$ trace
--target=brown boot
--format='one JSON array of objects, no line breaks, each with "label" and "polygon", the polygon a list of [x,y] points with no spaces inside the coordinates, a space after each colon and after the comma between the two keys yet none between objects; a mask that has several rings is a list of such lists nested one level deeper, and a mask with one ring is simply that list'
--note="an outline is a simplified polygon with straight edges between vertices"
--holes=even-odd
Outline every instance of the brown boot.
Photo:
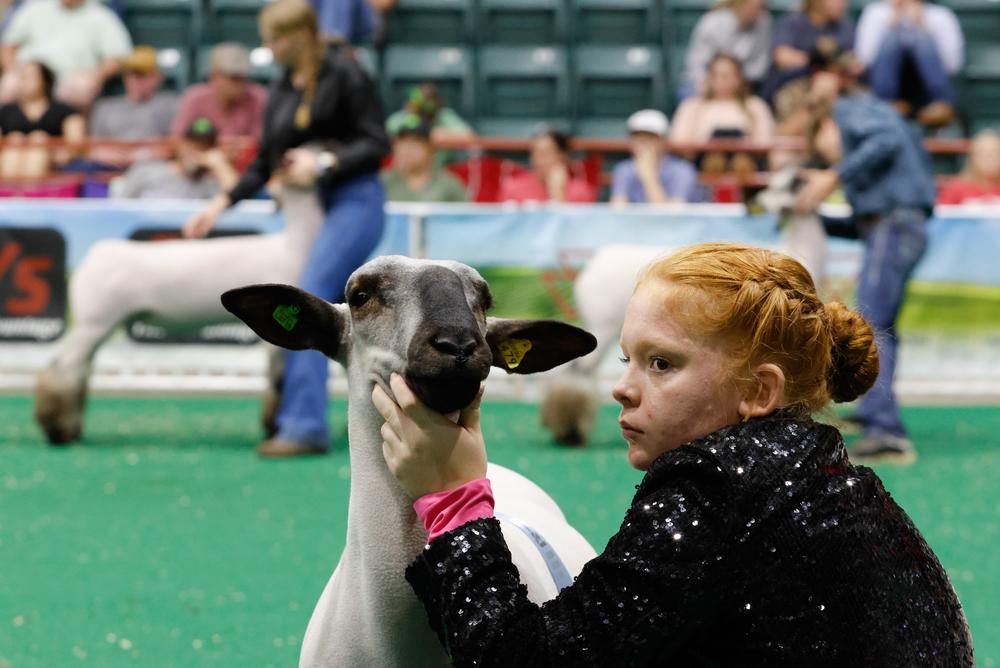
[{"label": "brown boot", "polygon": [[891,106],[904,118],[909,118],[912,111],[911,105],[907,102],[903,100],[897,100],[890,103],[890,107]]},{"label": "brown boot", "polygon": [[274,438],[263,441],[256,448],[257,453],[262,457],[267,458],[285,458],[306,455],[317,455],[326,454],[330,449],[313,444],[290,441]]},{"label": "brown boot", "polygon": [[955,117],[955,110],[953,106],[943,101],[936,101],[922,108],[917,115],[917,119],[920,124],[932,128],[938,128],[947,125],[953,121]]}]

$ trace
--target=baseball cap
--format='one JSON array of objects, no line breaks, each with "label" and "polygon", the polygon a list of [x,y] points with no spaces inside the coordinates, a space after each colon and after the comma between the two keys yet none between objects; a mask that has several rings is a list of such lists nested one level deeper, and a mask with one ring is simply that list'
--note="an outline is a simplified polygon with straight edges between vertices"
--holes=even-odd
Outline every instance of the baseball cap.
[{"label": "baseball cap", "polygon": [[634,113],[627,119],[627,128],[629,133],[643,132],[653,134],[662,137],[666,137],[669,129],[669,124],[666,115],[660,111],[655,109],[644,109]]},{"label": "baseball cap", "polygon": [[217,143],[218,132],[214,123],[207,117],[202,116],[194,119],[187,128],[184,135],[185,138],[206,145],[213,146]]},{"label": "baseball cap", "polygon": [[148,74],[158,71],[157,57],[157,53],[154,48],[147,46],[136,46],[133,50],[124,60],[122,64],[123,71],[141,74]]},{"label": "baseball cap", "polygon": [[224,42],[214,47],[211,51],[210,56],[209,71],[235,76],[247,77],[252,69],[248,50],[241,44],[234,42]]},{"label": "baseball cap", "polygon": [[431,136],[433,128],[432,124],[428,122],[420,116],[414,113],[407,113],[404,117],[401,123],[394,134],[395,138],[406,135],[414,136],[429,140]]}]

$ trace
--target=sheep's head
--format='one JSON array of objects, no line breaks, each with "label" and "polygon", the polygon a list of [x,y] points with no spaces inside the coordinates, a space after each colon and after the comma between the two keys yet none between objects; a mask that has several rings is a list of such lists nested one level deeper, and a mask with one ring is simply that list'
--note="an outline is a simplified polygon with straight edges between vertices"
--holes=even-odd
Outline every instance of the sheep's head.
[{"label": "sheep's head", "polygon": [[227,291],[222,297],[223,305],[267,341],[287,349],[317,349],[346,365],[364,365],[368,381],[388,387],[388,375],[398,371],[424,403],[438,411],[449,412],[469,405],[493,364],[514,373],[532,373],[547,370],[590,352],[597,344],[593,336],[581,329],[556,321],[511,320],[486,317],[493,300],[485,280],[472,268],[457,262],[418,260],[397,256],[384,256],[368,262],[352,274],[345,290],[346,304],[331,304],[296,288],[282,285],[258,285]]}]

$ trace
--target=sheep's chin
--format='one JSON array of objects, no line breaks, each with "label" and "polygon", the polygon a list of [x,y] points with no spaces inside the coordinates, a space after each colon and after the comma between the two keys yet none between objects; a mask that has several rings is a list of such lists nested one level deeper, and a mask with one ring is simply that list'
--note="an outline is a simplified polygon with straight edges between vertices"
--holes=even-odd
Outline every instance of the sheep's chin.
[{"label": "sheep's chin", "polygon": [[481,380],[473,374],[462,374],[461,376],[439,377],[432,378],[406,375],[406,382],[422,402],[430,408],[443,414],[448,414],[465,408],[474,400],[479,390]]}]

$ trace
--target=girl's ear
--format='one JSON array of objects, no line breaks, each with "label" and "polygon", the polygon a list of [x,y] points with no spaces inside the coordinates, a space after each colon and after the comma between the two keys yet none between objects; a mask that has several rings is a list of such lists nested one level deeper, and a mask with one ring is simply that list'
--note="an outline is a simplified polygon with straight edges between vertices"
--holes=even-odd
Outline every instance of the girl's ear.
[{"label": "girl's ear", "polygon": [[782,368],[772,363],[766,363],[757,366],[753,371],[757,382],[754,390],[742,400],[739,406],[739,413],[744,420],[755,417],[760,417],[768,415],[781,407],[784,396],[785,378]]}]

